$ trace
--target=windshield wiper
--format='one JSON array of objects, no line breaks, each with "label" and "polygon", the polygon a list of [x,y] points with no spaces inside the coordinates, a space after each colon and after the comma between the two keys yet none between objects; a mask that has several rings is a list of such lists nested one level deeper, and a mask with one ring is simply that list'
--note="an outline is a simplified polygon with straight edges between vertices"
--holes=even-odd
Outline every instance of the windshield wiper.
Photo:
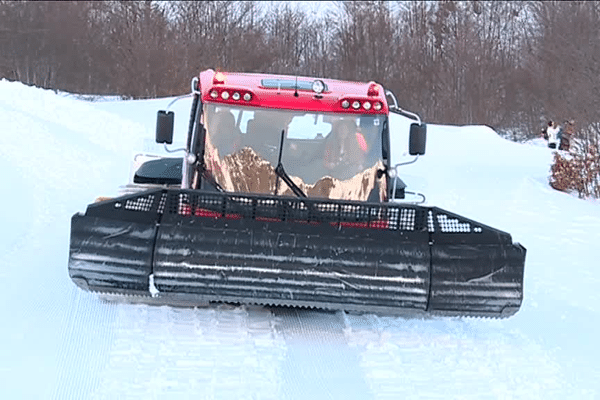
[{"label": "windshield wiper", "polygon": [[[277,177],[282,179],[288,186],[296,196],[306,198],[306,194],[293,182],[289,176],[285,171],[282,162],[282,158],[283,144],[285,136],[285,130],[282,130],[279,151],[278,164],[275,170]],[[276,182],[275,194],[276,196],[279,190],[279,178]]]}]

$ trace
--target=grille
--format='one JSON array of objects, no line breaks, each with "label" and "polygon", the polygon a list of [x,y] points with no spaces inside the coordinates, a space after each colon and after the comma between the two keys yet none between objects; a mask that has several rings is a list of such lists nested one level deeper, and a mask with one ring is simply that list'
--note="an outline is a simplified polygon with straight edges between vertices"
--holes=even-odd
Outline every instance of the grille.
[{"label": "grille", "polygon": [[471,227],[470,223],[466,222],[462,222],[456,218],[451,218],[444,214],[438,214],[437,217],[440,228],[443,233],[457,232],[462,233],[467,233],[471,232]]},{"label": "grille", "polygon": [[324,223],[343,227],[380,229],[410,231],[419,231],[426,227],[426,218],[427,208],[407,207],[391,205],[379,205],[337,201],[321,201],[313,199],[277,198],[251,195],[217,194],[189,191],[182,192],[175,196],[169,196],[168,204],[166,208],[168,213],[183,216],[207,218],[252,219],[261,221],[286,222],[317,224]]},{"label": "grille", "polygon": [[146,196],[126,200],[124,208],[127,210],[148,212],[152,209],[153,203],[155,198],[154,193]]},{"label": "grille", "polygon": [[307,198],[279,197],[230,193],[223,193],[178,189],[161,189],[128,196],[110,201],[95,203],[89,206],[86,215],[115,218],[138,222],[159,221],[167,215],[176,219],[173,223],[179,223],[176,218],[205,218],[250,219],[260,221],[311,224],[327,224],[341,228],[363,228],[409,232],[428,232],[439,239],[439,235],[450,236],[476,234],[482,243],[494,240],[500,235],[507,241],[511,240],[510,235],[478,223],[474,221],[438,208],[394,203],[385,203],[381,204]]},{"label": "grille", "polygon": [[445,212],[442,210],[434,208],[428,212],[428,230],[432,233],[436,232],[453,234],[460,233],[473,233],[478,234],[483,233],[482,227],[475,225],[474,221],[449,213]]}]

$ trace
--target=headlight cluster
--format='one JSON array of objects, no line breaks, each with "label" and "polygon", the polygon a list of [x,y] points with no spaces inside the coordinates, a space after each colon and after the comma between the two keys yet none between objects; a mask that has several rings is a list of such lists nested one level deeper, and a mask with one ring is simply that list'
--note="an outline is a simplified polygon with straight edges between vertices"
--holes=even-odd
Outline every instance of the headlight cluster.
[{"label": "headlight cluster", "polygon": [[249,92],[235,91],[223,90],[220,92],[214,88],[210,93],[210,97],[216,100],[220,97],[223,100],[229,100],[230,98],[233,100],[238,101],[242,99],[247,102],[252,101],[252,94]]},{"label": "headlight cluster", "polygon": [[382,110],[382,103],[378,101],[374,102],[368,101],[363,101],[362,103],[358,100],[348,101],[350,100],[343,100],[341,103],[342,108],[347,109],[351,107],[355,110],[359,110],[361,107],[365,110],[371,110],[371,108],[377,111]]}]

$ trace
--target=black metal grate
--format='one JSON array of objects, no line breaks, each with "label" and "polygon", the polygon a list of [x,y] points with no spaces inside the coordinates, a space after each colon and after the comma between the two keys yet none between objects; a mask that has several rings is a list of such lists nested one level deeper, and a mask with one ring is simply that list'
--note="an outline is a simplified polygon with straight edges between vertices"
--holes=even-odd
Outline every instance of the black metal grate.
[{"label": "black metal grate", "polygon": [[459,236],[476,234],[480,243],[491,243],[500,239],[508,243],[513,243],[509,234],[438,208],[392,203],[366,203],[336,200],[322,200],[306,198],[280,197],[211,192],[179,189],[157,189],[88,205],[85,216],[116,219],[144,223],[181,223],[180,218],[206,218],[249,219],[259,221],[310,224],[326,224],[339,228],[364,228],[408,232],[429,232],[433,240],[455,240]]},{"label": "black metal grate", "polygon": [[456,218],[451,218],[444,214],[438,214],[437,217],[438,223],[440,227],[441,232],[446,233],[471,233],[471,224],[468,222],[462,222]]},{"label": "black metal grate", "polygon": [[339,201],[324,201],[312,199],[301,199],[282,197],[278,198],[253,195],[248,195],[209,193],[189,191],[169,191],[178,195],[170,195],[166,209],[168,213],[184,216],[208,218],[249,219],[264,221],[283,221],[299,223],[324,223],[343,227],[366,228],[409,231],[417,231],[425,228],[427,209],[418,207],[405,207],[385,204],[379,205]]},{"label": "black metal grate", "polygon": [[155,197],[154,193],[141,197],[133,198],[125,200],[125,205],[124,207],[126,210],[148,212],[152,210]]},{"label": "black metal grate", "polygon": [[430,211],[428,213],[427,219],[428,231],[431,233],[435,232],[435,226],[434,222],[433,213],[434,212]]},{"label": "black metal grate", "polygon": [[405,208],[400,210],[399,227],[402,230],[414,230],[415,225],[416,213],[416,209],[411,209]]},{"label": "black metal grate", "polygon": [[167,198],[167,193],[162,193],[161,196],[158,208],[158,212],[159,214],[163,214],[165,209]]},{"label": "black metal grate", "polygon": [[428,226],[429,232],[434,233],[434,232],[455,234],[456,233],[474,233],[478,234],[483,233],[483,227],[474,225],[474,221],[452,214],[436,208],[434,208],[428,212]]},{"label": "black metal grate", "polygon": [[250,219],[259,221],[313,224],[327,224],[341,228],[364,228],[410,232],[428,232],[436,236],[442,234],[453,236],[467,234],[476,234],[483,241],[496,240],[499,234],[507,241],[511,240],[510,235],[463,217],[438,208],[392,203],[366,203],[336,200],[322,200],[310,198],[276,197],[265,195],[253,195],[211,192],[179,189],[161,189],[127,196],[110,201],[99,202],[89,205],[85,215],[116,218],[137,222],[154,221],[159,222],[162,215],[196,218]]}]

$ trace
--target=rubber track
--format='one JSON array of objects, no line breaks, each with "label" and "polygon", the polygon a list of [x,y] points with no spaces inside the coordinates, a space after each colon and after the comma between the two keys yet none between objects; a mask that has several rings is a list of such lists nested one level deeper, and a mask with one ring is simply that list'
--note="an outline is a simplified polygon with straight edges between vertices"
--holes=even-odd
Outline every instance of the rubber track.
[{"label": "rubber track", "polygon": [[166,306],[191,308],[196,307],[207,307],[211,304],[228,303],[232,304],[253,305],[257,305],[271,307],[285,307],[350,312],[354,313],[367,314],[377,313],[383,316],[388,315],[409,318],[448,317],[462,317],[484,319],[504,319],[509,317],[498,314],[493,314],[462,312],[438,311],[402,310],[402,312],[381,312],[374,311],[369,307],[362,308],[358,307],[347,307],[343,305],[333,306],[327,303],[310,304],[303,302],[277,301],[250,301],[246,298],[229,297],[219,301],[201,301],[195,296],[181,296],[174,295],[161,296],[143,295],[145,294],[90,290],[90,292],[100,296],[103,300],[111,302],[122,302],[132,304],[141,304],[157,306],[167,305]]}]

